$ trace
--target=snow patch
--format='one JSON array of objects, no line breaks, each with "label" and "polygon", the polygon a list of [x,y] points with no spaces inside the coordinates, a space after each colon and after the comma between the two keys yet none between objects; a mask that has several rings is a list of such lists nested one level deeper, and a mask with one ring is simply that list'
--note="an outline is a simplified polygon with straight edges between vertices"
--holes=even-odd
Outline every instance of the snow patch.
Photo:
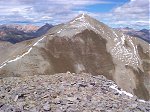
[{"label": "snow patch", "polygon": [[57,32],[57,33],[61,33],[62,31],[62,29]]},{"label": "snow patch", "polygon": [[10,60],[7,60],[0,65],[0,68],[2,68],[8,64],[9,63],[14,62],[22,58],[26,55],[30,53],[33,47],[34,46],[35,46],[47,36],[45,36],[43,37],[33,44],[32,47],[31,47],[26,51],[28,52],[23,53],[25,54],[19,55],[14,59]]},{"label": "snow patch", "polygon": [[113,33],[117,38],[118,36],[114,30],[112,30]]},{"label": "snow patch", "polygon": [[30,53],[31,49],[32,51],[32,46],[29,50],[20,56],[18,55],[15,59],[7,61],[7,63],[10,63],[18,60],[25,56],[26,54]]},{"label": "snow patch", "polygon": [[45,36],[43,37],[37,41],[37,42],[32,45],[35,46],[41,41],[45,38]]},{"label": "snow patch", "polygon": [[[115,37],[114,41],[115,45],[111,50],[111,53],[113,57],[119,60],[120,60],[126,64],[124,65],[129,65],[138,66],[140,61],[140,58],[138,56],[137,49],[135,45],[134,45],[132,41],[128,36],[129,41],[133,47],[133,52],[131,48],[125,47],[124,42],[125,44],[125,36],[123,33],[122,36],[119,38]],[[114,31],[114,35],[119,36],[115,33]]]},{"label": "snow patch", "polygon": [[122,34],[122,38],[121,36],[122,44],[126,43],[125,42],[125,37],[123,33]]},{"label": "snow patch", "polygon": [[114,42],[118,41],[118,39],[116,38],[114,38]]},{"label": "snow patch", "polygon": [[84,17],[85,19],[84,15],[85,15],[83,12],[82,16],[77,18],[71,22],[70,23],[72,24],[77,21],[79,21],[77,20],[81,21],[85,22]]},{"label": "snow patch", "polygon": [[81,17],[74,19],[77,20],[82,20],[86,17],[83,16],[86,14],[83,13]]},{"label": "snow patch", "polygon": [[129,41],[133,47],[134,53],[137,57],[137,58],[139,61],[140,62],[141,62],[140,58],[138,56],[137,50],[137,46],[135,46],[130,38],[129,37]]},{"label": "snow patch", "polygon": [[6,63],[2,64],[1,64],[0,68],[4,68],[2,67],[6,66]]},{"label": "snow patch", "polygon": [[115,90],[120,94],[124,94],[130,97],[134,97],[133,96],[132,94],[122,90],[122,89],[119,90],[117,85],[115,84],[114,84],[109,87]]},{"label": "snow patch", "polygon": [[140,99],[137,101],[145,103],[147,101]]}]

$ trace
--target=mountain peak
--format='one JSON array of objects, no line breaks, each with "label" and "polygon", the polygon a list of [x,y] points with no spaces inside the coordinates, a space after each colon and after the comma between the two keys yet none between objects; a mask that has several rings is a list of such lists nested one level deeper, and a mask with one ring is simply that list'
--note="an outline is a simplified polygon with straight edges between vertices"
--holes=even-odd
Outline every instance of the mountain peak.
[{"label": "mountain peak", "polygon": [[80,14],[75,18],[78,19],[82,19],[87,17],[88,15],[84,13]]},{"label": "mountain peak", "polygon": [[70,21],[65,24],[66,25],[62,25],[58,27],[57,26],[57,30],[54,30],[58,33],[56,34],[62,37],[67,35],[67,37],[71,37],[76,34],[81,32],[87,29],[90,30],[94,31],[95,32],[100,34],[104,34],[104,29],[106,26],[106,25],[98,21],[92,17],[88,15],[83,13],[84,14],[81,14],[76,17]]},{"label": "mountain peak", "polygon": [[82,13],[84,14],[81,14],[76,17],[70,21],[63,25],[58,26],[56,30],[52,30],[56,32],[53,33],[55,33],[61,37],[65,36],[66,37],[72,37],[72,36],[82,32],[83,31],[89,29],[87,30],[91,30],[99,34],[103,34],[102,35],[104,34],[104,29],[108,27],[107,26],[101,22],[100,22],[94,18],[89,16],[89,15]]},{"label": "mountain peak", "polygon": [[79,22],[83,22],[83,23],[87,22],[91,20],[94,20],[94,18],[93,18],[88,15],[84,13],[82,14],[81,14],[74,18],[70,23]]}]

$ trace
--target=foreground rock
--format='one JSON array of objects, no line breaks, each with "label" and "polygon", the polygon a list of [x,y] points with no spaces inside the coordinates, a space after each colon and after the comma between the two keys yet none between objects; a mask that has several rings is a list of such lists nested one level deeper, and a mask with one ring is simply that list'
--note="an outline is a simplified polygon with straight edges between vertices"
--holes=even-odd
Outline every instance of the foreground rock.
[{"label": "foreground rock", "polygon": [[107,80],[104,76],[98,75],[100,76],[94,76],[89,74],[81,73],[83,74],[60,73],[62,74],[48,75],[33,76],[19,77],[12,77],[4,78],[0,79],[0,112],[37,112],[42,112],[46,111],[55,112],[150,112],[150,102],[141,101],[135,98],[137,97],[132,95],[127,93],[119,88],[114,86],[114,82]]}]

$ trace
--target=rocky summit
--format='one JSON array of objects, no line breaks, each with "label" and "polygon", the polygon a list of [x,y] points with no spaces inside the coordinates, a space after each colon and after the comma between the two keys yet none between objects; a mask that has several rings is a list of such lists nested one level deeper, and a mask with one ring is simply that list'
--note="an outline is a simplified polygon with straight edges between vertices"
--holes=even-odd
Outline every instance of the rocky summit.
[{"label": "rocky summit", "polygon": [[107,79],[101,75],[94,76],[90,74],[82,73],[78,74],[72,73],[66,72],[68,73],[63,73],[52,75],[37,75],[33,76],[15,77],[8,77],[0,79],[0,112],[150,112],[150,102],[142,100],[140,100],[135,96],[125,91],[120,88],[112,81]]},{"label": "rocky summit", "polygon": [[136,95],[140,99],[150,100],[150,68],[149,43],[146,42],[139,38],[129,36],[120,31],[116,31],[104,24],[89,16],[85,14],[82,14],[67,23],[55,26],[48,31],[44,36],[30,40],[21,42],[11,46],[5,46],[5,52],[2,45],[0,48],[0,77],[26,76],[51,74],[62,73],[66,73],[68,70],[72,73],[90,73],[93,75],[103,75],[109,79],[115,81],[118,86],[131,94]]}]

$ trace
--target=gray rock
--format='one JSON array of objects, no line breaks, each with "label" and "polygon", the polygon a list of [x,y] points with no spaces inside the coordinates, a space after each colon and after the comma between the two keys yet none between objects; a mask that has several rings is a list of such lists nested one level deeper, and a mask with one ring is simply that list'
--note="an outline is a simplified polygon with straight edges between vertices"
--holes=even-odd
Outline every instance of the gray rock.
[{"label": "gray rock", "polygon": [[129,107],[134,108],[135,108],[139,105],[135,104],[130,104]]},{"label": "gray rock", "polygon": [[[14,89],[9,92],[5,93],[5,89],[2,89],[6,86],[0,86],[2,87],[0,93],[4,94],[5,96],[0,102],[0,112],[12,112],[18,111],[25,112],[41,112],[45,111],[52,112],[84,112],[82,111],[89,112],[118,112],[149,112],[150,110],[150,102],[144,101],[146,102],[139,102],[139,99],[135,100],[136,97],[130,98],[130,99],[124,95],[115,95],[115,90],[109,88],[109,85],[108,85],[110,81],[106,79],[105,80],[101,80],[101,76],[95,76],[93,77],[89,74],[76,74],[72,75],[71,73],[69,74],[61,73],[63,74],[48,75],[23,77],[11,78],[0,79],[0,80],[4,80],[2,84],[3,85],[9,83],[9,87]],[[80,87],[79,88],[79,84],[84,84],[87,86],[80,85]],[[22,89],[22,87],[25,87],[25,90]],[[48,90],[48,84],[50,88]],[[73,83],[76,82],[76,84]],[[44,84],[44,86],[41,85]]]},{"label": "gray rock", "polygon": [[140,105],[136,107],[137,109],[143,112],[147,112],[146,108],[144,106]]},{"label": "gray rock", "polygon": [[50,104],[47,102],[43,105],[43,109],[46,111],[50,111],[51,109]]}]

